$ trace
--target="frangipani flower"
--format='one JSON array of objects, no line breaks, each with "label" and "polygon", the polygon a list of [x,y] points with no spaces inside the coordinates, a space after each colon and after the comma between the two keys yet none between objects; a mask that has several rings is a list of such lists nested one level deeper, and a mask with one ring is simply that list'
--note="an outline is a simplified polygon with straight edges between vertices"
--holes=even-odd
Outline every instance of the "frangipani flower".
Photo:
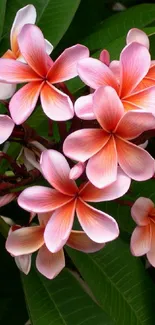
[{"label": "frangipani flower", "polygon": [[50,118],[57,121],[64,121],[72,118],[74,114],[73,104],[69,97],[54,86],[56,84],[72,78],[77,75],[77,62],[83,58],[89,56],[89,50],[84,46],[80,45],[76,45],[65,50],[54,63],[46,53],[45,43],[43,35],[40,29],[34,25],[28,24],[23,27],[18,37],[18,43],[21,53],[28,64],[27,64],[10,59],[0,59],[0,80],[2,81],[16,83],[22,83],[29,82],[19,90],[16,93],[12,98],[9,105],[11,115],[16,124],[21,124],[28,118],[34,109],[40,94],[40,96],[42,107],[46,115]]},{"label": "frangipani flower", "polygon": [[64,156],[60,153],[54,150],[47,150],[42,153],[41,160],[41,166],[43,174],[46,179],[54,188],[53,189],[42,186],[35,186],[27,188],[19,195],[18,204],[23,208],[29,211],[33,211],[39,213],[54,211],[51,216],[46,226],[44,237],[46,245],[51,252],[56,252],[60,250],[67,241],[68,239],[73,225],[75,213],[76,212],[79,222],[87,235],[92,240],[98,243],[104,243],[113,240],[118,236],[119,232],[117,223],[112,217],[105,213],[96,209],[85,202],[96,202],[113,200],[123,195],[128,191],[130,184],[130,179],[119,169],[117,180],[111,185],[100,190],[101,189],[96,188],[90,183],[82,184],[79,189],[75,182],[69,178],[70,172],[70,167]]},{"label": "frangipani flower", "polygon": [[11,134],[13,130],[15,125],[13,121],[9,116],[5,115],[0,115],[0,144],[1,144],[7,140]]},{"label": "frangipani flower", "polygon": [[[135,42],[139,43],[143,45],[149,50],[150,44],[149,39],[146,33],[141,30],[140,30],[136,28],[132,28],[134,29],[129,30],[126,40],[127,44],[129,44],[133,42]],[[151,61],[151,65],[149,70],[145,77],[143,79],[140,83],[137,88],[137,90],[141,90],[151,86],[154,86],[155,84],[155,60]]]},{"label": "frangipani flower", "polygon": [[100,125],[100,128],[78,130],[69,135],[64,142],[63,149],[65,155],[74,160],[82,162],[88,161],[86,168],[86,173],[88,178],[96,187],[101,188],[111,183],[117,179],[118,162],[125,173],[130,177],[138,181],[147,180],[153,176],[155,168],[153,158],[143,149],[130,142],[145,131],[155,128],[155,117],[150,113],[142,111],[131,111],[124,113],[123,105],[115,90],[108,86],[104,87],[100,87],[95,93],[93,97],[93,110],[97,120]]},{"label": "frangipani flower", "polygon": [[[16,14],[11,30],[10,37],[10,41],[11,49],[7,50],[2,57],[21,61],[25,61],[21,54],[19,49],[18,42],[17,38],[23,26],[28,23],[35,24],[36,18],[36,10],[34,6],[32,5],[27,5],[19,10]],[[14,84],[10,84],[0,83],[0,99],[4,100],[10,98],[14,93],[16,89],[16,85]],[[46,51],[49,55],[52,51],[54,47],[46,40],[45,39],[46,47]]]},{"label": "frangipani flower", "polygon": [[[19,227],[10,233],[7,239],[6,244],[6,248],[15,258],[18,267],[26,274],[30,271],[31,263],[31,254],[39,249],[36,260],[36,266],[39,272],[48,278],[52,279],[58,275],[65,266],[65,259],[63,249],[61,249],[55,253],[51,253],[46,246],[44,239],[44,233],[46,225],[51,216],[52,213],[44,213],[38,215],[40,225],[20,228]],[[75,249],[85,252],[90,253],[95,252],[99,250],[104,247],[104,244],[99,244],[94,242],[82,231],[72,231],[68,239],[67,245]]]},{"label": "frangipani flower", "polygon": [[141,256],[146,254],[149,261],[151,265],[155,266],[155,205],[149,198],[141,197],[136,200],[131,209],[131,213],[132,217],[137,224],[137,226],[133,232],[131,239],[131,251],[133,255],[137,256]]},{"label": "frangipani flower", "polygon": [[[78,66],[78,73],[81,79],[89,86],[94,89],[98,89],[100,86],[104,86],[108,85],[114,88],[118,94],[123,104],[125,111],[138,109],[142,109],[146,110],[155,114],[155,87],[151,87],[141,90],[137,90],[137,87],[143,79],[147,74],[150,68],[151,63],[150,56],[148,49],[144,46],[136,42],[132,42],[124,48],[120,55],[120,61],[112,61],[109,67],[105,64],[99,60],[92,58],[86,58],[79,61]],[[75,109],[76,115],[82,119],[95,119],[95,118],[92,106],[92,95],[85,96],[79,98],[75,104]],[[120,76],[118,81],[118,79],[119,69],[120,71]]]},{"label": "frangipani flower", "polygon": [[[32,5],[28,5],[24,7],[17,11],[11,30],[10,35],[10,43],[11,49],[7,50],[3,56],[3,58],[13,59],[17,60],[22,61],[25,59],[23,58],[18,45],[18,36],[20,33],[24,25],[29,24],[35,24],[37,16],[36,10],[34,6]],[[46,53],[50,55],[53,49],[53,47],[51,43],[49,41],[45,40],[46,46]]]}]

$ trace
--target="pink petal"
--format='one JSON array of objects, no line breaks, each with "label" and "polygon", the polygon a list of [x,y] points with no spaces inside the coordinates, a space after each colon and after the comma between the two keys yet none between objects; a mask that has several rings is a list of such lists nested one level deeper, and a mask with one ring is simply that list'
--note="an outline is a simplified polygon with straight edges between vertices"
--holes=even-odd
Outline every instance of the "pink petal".
[{"label": "pink petal", "polygon": [[78,190],[78,189],[74,181],[69,178],[70,168],[68,163],[66,159],[62,154],[57,151],[53,150],[46,150],[42,153],[40,161],[41,166],[44,176],[52,186],[62,193],[68,195],[74,195]]},{"label": "pink petal", "polygon": [[112,71],[116,78],[119,83],[120,81],[120,61],[114,60],[112,61],[111,62],[109,66],[110,70]]},{"label": "pink petal", "polygon": [[16,60],[16,56],[9,48],[2,56],[1,58],[13,59]]},{"label": "pink petal", "polygon": [[130,186],[131,182],[130,178],[119,168],[118,167],[117,179],[111,184],[101,189],[98,188],[93,185],[92,183],[88,182],[87,183],[83,189],[81,190],[79,194],[81,198],[85,201],[91,202],[95,202],[108,201],[116,199],[124,195],[128,190]]},{"label": "pink petal", "polygon": [[45,39],[45,44],[46,52],[49,56],[53,50],[54,47],[53,46],[49,41]]},{"label": "pink petal", "polygon": [[30,82],[17,91],[15,95],[12,98],[9,104],[10,113],[12,118],[17,125],[21,124],[22,123],[27,120],[28,117],[30,116],[34,109],[38,100],[38,99],[43,83],[39,82]]},{"label": "pink petal", "polygon": [[44,228],[39,226],[33,226],[35,227],[31,227],[23,228],[19,229],[12,232],[11,233],[8,237],[6,243],[6,247],[7,251],[15,256],[29,254],[36,251],[43,245],[44,241],[43,235],[44,231]]},{"label": "pink petal", "polygon": [[133,90],[140,82],[145,76],[147,73],[150,67],[150,56],[149,52],[146,47],[138,43],[133,42],[125,47],[121,53],[120,59],[121,65],[120,69],[121,68],[120,72],[121,74],[121,78],[120,91],[121,97],[124,97],[130,94]]},{"label": "pink petal", "polygon": [[1,144],[7,140],[11,134],[13,130],[15,125],[11,118],[9,116],[5,115],[0,115],[0,144]]},{"label": "pink petal", "polygon": [[38,217],[39,223],[40,225],[45,227],[47,224],[47,223],[51,217],[53,213],[54,212],[49,211],[51,212],[38,213]]},{"label": "pink petal", "polygon": [[153,79],[155,79],[155,63],[152,65],[151,66],[146,76],[146,78]]},{"label": "pink petal", "polygon": [[135,138],[137,137],[145,131],[150,130],[155,128],[155,118],[153,115],[153,114],[142,111],[128,111],[122,118],[118,124],[118,125],[115,132],[116,132],[116,134],[123,138],[130,140]]},{"label": "pink petal", "polygon": [[153,221],[151,224],[151,246],[149,252],[148,251],[147,256],[148,260],[153,267],[155,267],[155,225]]},{"label": "pink petal", "polygon": [[91,94],[88,95],[79,97],[76,101],[74,106],[76,115],[81,119],[86,120],[91,120],[96,119],[93,110],[93,95]]},{"label": "pink petal", "polygon": [[17,37],[19,34],[22,28],[25,24],[35,24],[36,18],[36,10],[34,6],[32,5],[28,5],[24,7],[17,11],[13,24],[11,30],[10,37],[11,47],[12,51],[16,54],[19,48],[18,49],[18,44]]},{"label": "pink petal", "polygon": [[61,193],[53,189],[42,186],[33,186],[26,189],[19,195],[18,200],[18,204],[24,209],[31,212],[37,212],[39,213],[51,211],[57,209],[57,208],[62,206],[71,200],[72,198]]},{"label": "pink petal", "polygon": [[69,174],[69,178],[73,180],[75,180],[79,178],[83,173],[85,169],[85,163],[80,162],[76,164],[76,165],[72,167]]},{"label": "pink petal", "polygon": [[46,76],[48,70],[46,57],[47,57],[44,37],[40,29],[36,26],[31,24],[26,24],[22,29],[18,37],[18,42],[20,50],[21,53],[28,64],[39,76],[44,77]]},{"label": "pink petal", "polygon": [[131,251],[133,255],[137,256],[141,256],[146,254],[150,250],[151,244],[151,230],[150,225],[146,225],[148,226],[141,226],[136,227],[132,234],[131,241],[131,245],[130,243],[131,249]]},{"label": "pink petal", "polygon": [[143,45],[148,49],[149,49],[150,43],[149,44],[149,39],[145,32],[143,32],[143,31],[136,28],[131,28],[133,29],[130,29],[127,35],[126,42],[128,44],[134,42],[135,42],[139,43]]},{"label": "pink petal", "polygon": [[1,99],[4,100],[10,98],[14,93],[16,89],[16,85],[14,84],[12,84],[0,83],[0,101]]},{"label": "pink petal", "polygon": [[78,75],[77,68],[77,64],[79,60],[89,57],[89,52],[88,48],[82,45],[78,44],[66,49],[58,58],[54,63],[48,74],[48,78],[49,82],[54,83],[62,82],[66,80],[68,80]]},{"label": "pink petal", "polygon": [[20,271],[21,271],[25,274],[27,275],[30,271],[31,265],[31,260],[32,254],[28,254],[24,255],[16,256],[15,259],[16,264]]},{"label": "pink petal", "polygon": [[69,236],[71,231],[74,219],[76,201],[72,199],[72,201],[65,205],[61,208],[57,209],[53,214],[46,226],[44,236],[45,243],[50,252],[54,253],[59,251],[65,244],[68,239]]},{"label": "pink petal", "polygon": [[154,203],[148,198],[143,197],[139,197],[135,202],[132,207],[131,210],[131,215],[133,219],[137,224],[137,225],[142,226],[148,225],[150,222],[149,215],[154,207]]},{"label": "pink petal", "polygon": [[97,243],[93,241],[82,231],[76,231],[72,230],[70,235],[66,244],[72,248],[86,253],[93,253],[101,249],[106,245],[103,243]]},{"label": "pink petal", "polygon": [[49,279],[52,279],[56,277],[61,271],[65,266],[65,259],[64,254],[62,249],[56,253],[52,253],[47,249],[45,245],[43,245],[39,250],[36,260],[36,266],[39,272]]},{"label": "pink petal", "polygon": [[78,200],[77,206],[76,210],[79,221],[83,229],[91,240],[95,241],[97,243],[105,243],[113,240],[118,237],[119,233],[119,231],[117,223],[112,217],[107,214],[92,207],[81,200]]},{"label": "pink petal", "polygon": [[[148,73],[149,74],[149,71],[145,78],[142,79],[142,80],[134,90],[134,93],[138,92],[142,90],[146,90],[144,89],[151,87],[155,85],[155,80],[150,78],[147,78]],[[150,71],[152,69],[148,70]],[[142,106],[142,101],[141,104]]]},{"label": "pink petal", "polygon": [[118,84],[116,79],[114,75],[107,65],[96,59],[92,58],[87,58],[80,61],[79,62],[77,66],[78,68],[78,73],[83,82],[94,89],[96,89],[101,86],[105,86],[108,85],[112,87],[117,90],[118,90]]},{"label": "pink petal", "polygon": [[109,135],[103,130],[99,129],[82,129],[84,130],[79,130],[74,132],[67,137],[64,142],[63,147],[63,151],[65,155],[72,159],[74,159],[78,161],[84,162],[95,154],[106,144],[109,139]]},{"label": "pink petal", "polygon": [[105,49],[101,51],[100,56],[99,58],[101,62],[102,62],[108,66],[110,65],[110,56],[109,52]]},{"label": "pink petal", "polygon": [[13,59],[5,59],[1,58],[0,61],[0,81],[5,81],[8,83],[23,83],[32,81],[36,81],[40,80],[40,78],[27,64],[17,61]]},{"label": "pink petal", "polygon": [[139,181],[143,181],[149,179],[153,176],[155,170],[154,161],[150,154],[146,151],[140,147],[137,146],[132,143],[117,138],[116,143],[119,164],[125,173],[130,177],[135,180]]},{"label": "pink petal", "polygon": [[65,94],[58,89],[48,83],[49,84],[45,83],[43,88],[41,92],[41,103],[44,113],[51,119],[57,121],[65,121],[71,119],[74,115],[73,104],[68,95]]},{"label": "pink petal", "polygon": [[[146,89],[145,89],[123,99],[122,103],[126,105],[130,104],[133,105],[133,109],[143,109],[154,114],[155,114],[155,104],[154,106],[155,100],[155,87],[150,87]],[[155,81],[154,84],[155,86]]]},{"label": "pink petal", "polygon": [[118,164],[117,159],[117,154],[115,142],[115,141],[112,135],[111,137],[104,147],[97,153],[92,157],[89,160],[86,167],[86,173],[88,178],[93,185],[99,188],[102,188],[110,184],[115,181],[116,181],[117,177],[117,168]]},{"label": "pink petal", "polygon": [[108,86],[106,87],[101,87],[97,89],[93,97],[93,110],[96,117],[99,123],[105,131],[109,131],[110,132],[114,130],[115,129],[118,122],[124,113],[124,109],[120,99],[119,98],[115,90]]},{"label": "pink petal", "polygon": [[0,207],[4,206],[11,202],[16,198],[17,194],[15,193],[10,193],[6,194],[2,196],[0,196]]}]

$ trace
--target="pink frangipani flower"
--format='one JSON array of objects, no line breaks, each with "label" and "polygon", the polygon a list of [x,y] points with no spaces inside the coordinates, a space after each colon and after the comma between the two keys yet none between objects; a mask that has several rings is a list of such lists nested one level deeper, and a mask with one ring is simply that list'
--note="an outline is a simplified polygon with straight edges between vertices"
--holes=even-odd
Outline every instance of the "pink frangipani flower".
[{"label": "pink frangipani flower", "polygon": [[[149,50],[150,44],[149,39],[145,32],[136,28],[132,28],[134,29],[129,30],[126,40],[127,44],[129,44],[133,42],[136,42],[143,45]],[[140,83],[137,88],[137,90],[142,90],[148,87],[154,86],[155,84],[155,61],[153,60],[152,59],[150,68],[148,72],[141,82]]]},{"label": "pink frangipani flower", "polygon": [[13,121],[9,116],[5,115],[0,115],[0,144],[1,144],[7,140],[11,134],[13,130],[15,125]]},{"label": "pink frangipani flower", "polygon": [[0,59],[0,80],[9,83],[28,83],[15,93],[10,102],[9,107],[11,115],[16,124],[21,124],[28,118],[34,109],[40,94],[41,104],[44,112],[50,119],[58,121],[65,121],[70,119],[74,116],[73,104],[69,96],[60,91],[55,85],[64,81],[72,78],[77,75],[77,62],[81,59],[89,56],[89,51],[85,46],[79,45],[72,46],[64,51],[54,63],[46,53],[46,49],[44,37],[40,29],[36,25],[26,24],[22,29],[22,30],[18,36],[18,44],[22,55],[27,63],[28,64],[9,59]]},{"label": "pink frangipani flower", "polygon": [[[79,61],[77,66],[79,75],[83,82],[92,88],[97,89],[101,86],[110,86],[114,88],[118,94],[123,104],[125,111],[139,109],[143,109],[153,113],[155,113],[155,83],[153,87],[147,87],[139,91],[137,87],[140,83],[147,74],[150,68],[151,62],[150,55],[148,49],[144,46],[136,42],[132,42],[125,47],[122,51],[120,55],[120,61],[112,61],[109,66],[99,60],[92,58],[86,58]],[[95,118],[92,106],[92,95],[90,95],[85,98],[78,99],[75,105],[75,110],[76,114],[79,118],[86,119],[93,119]]]},{"label": "pink frangipani flower", "polygon": [[116,222],[112,217],[105,213],[96,209],[85,202],[92,202],[109,201],[117,198],[123,195],[128,191],[130,184],[130,179],[119,169],[117,180],[113,184],[102,189],[101,190],[95,187],[89,182],[83,184],[78,188],[75,182],[70,179],[70,168],[68,162],[62,154],[54,150],[47,150],[42,153],[41,160],[41,166],[43,174],[46,179],[54,188],[53,189],[42,186],[34,186],[26,189],[19,195],[18,202],[19,205],[26,210],[40,213],[54,211],[51,216],[46,226],[44,237],[46,245],[50,251],[54,253],[61,249],[66,242],[70,234],[74,221],[75,211],[81,226],[90,239],[98,243],[104,243],[113,240],[118,236],[119,232],[118,226]]},{"label": "pink frangipani flower", "polygon": [[[10,41],[11,49],[7,50],[2,57],[4,58],[17,60],[20,61],[24,61],[24,59],[21,54],[19,49],[17,37],[19,34],[21,30],[24,25],[29,23],[34,24],[36,20],[36,10],[34,6],[32,5],[28,5],[24,7],[17,11],[11,30],[10,37]],[[12,96],[16,89],[16,84],[12,84],[0,83],[0,99],[4,100],[9,98],[12,97]],[[46,39],[45,41],[46,47],[46,51],[49,55],[52,51],[53,47]]]},{"label": "pink frangipani flower", "polygon": [[131,209],[131,213],[132,217],[138,226],[135,229],[132,234],[131,241],[131,251],[134,256],[141,256],[146,254],[149,261],[151,265],[155,267],[155,205],[149,198],[141,197],[136,200]]},{"label": "pink frangipani flower", "polygon": [[[36,266],[39,272],[48,278],[52,279],[57,276],[60,272],[65,266],[65,259],[63,249],[53,253],[49,251],[45,244],[44,235],[45,228],[47,223],[51,217],[52,213],[43,213],[38,215],[40,225],[20,228],[18,227],[15,231],[11,231],[7,239],[6,244],[6,248],[15,258],[17,266],[23,271],[27,274],[29,272],[31,264],[31,254],[39,249],[36,260]],[[72,231],[70,235],[66,244],[71,247],[78,250],[88,253],[92,253],[97,251],[104,247],[104,243],[100,244],[94,242],[82,231]]]},{"label": "pink frangipani flower", "polygon": [[[2,57],[4,58],[13,59],[21,61],[25,60],[24,59],[20,51],[18,43],[18,36],[20,33],[24,25],[29,24],[35,24],[37,16],[36,10],[34,6],[32,5],[28,5],[17,11],[13,24],[12,25],[12,26],[10,34],[10,48],[12,49],[7,50]],[[47,54],[51,54],[53,47],[51,43],[49,41],[45,40],[46,48],[46,52]]]},{"label": "pink frangipani flower", "polygon": [[155,168],[153,159],[148,152],[132,143],[129,141],[134,139],[147,130],[155,128],[155,117],[150,113],[138,110],[139,111],[131,111],[124,113],[123,105],[115,90],[111,87],[107,86],[105,87],[100,87],[95,93],[93,97],[93,110],[100,127],[100,128],[78,130],[69,135],[64,142],[63,151],[65,155],[74,160],[82,162],[88,161],[86,168],[86,173],[88,178],[96,187],[101,188],[111,183],[117,179],[118,162],[125,173],[130,177],[138,181],[147,180],[153,176]]}]

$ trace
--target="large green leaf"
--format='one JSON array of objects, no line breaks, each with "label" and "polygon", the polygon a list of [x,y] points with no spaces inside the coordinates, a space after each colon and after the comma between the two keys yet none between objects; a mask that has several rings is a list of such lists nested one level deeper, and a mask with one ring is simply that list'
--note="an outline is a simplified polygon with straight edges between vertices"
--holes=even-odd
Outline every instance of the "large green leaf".
[{"label": "large green leaf", "polygon": [[3,31],[4,20],[6,7],[7,0],[1,0],[0,3],[0,39]]},{"label": "large green leaf", "polygon": [[135,6],[124,11],[120,13],[116,14],[105,20],[97,26],[93,33],[91,33],[88,37],[84,39],[82,43],[86,45],[92,50],[96,49],[105,48],[109,43],[122,36],[126,35],[129,29],[134,27],[141,28],[145,27],[151,23],[155,20],[155,4],[140,4],[142,5]]},{"label": "large green leaf", "polygon": [[32,269],[29,275],[27,276],[22,275],[22,279],[27,305],[32,323],[32,325],[94,325],[94,321],[96,325],[110,325],[114,324],[109,319],[109,318],[101,309],[88,295],[82,288],[77,281],[73,276],[68,270],[64,270],[56,279],[52,280],[48,280],[33,269]]},{"label": "large green leaf", "polygon": [[[37,10],[38,16],[37,22],[42,30],[46,38],[47,38],[55,47],[66,31],[69,26],[76,11],[80,3],[80,0],[42,0],[32,0],[31,3],[35,6]],[[16,13],[19,9],[28,4],[27,0],[8,0],[6,8],[6,12],[4,32],[3,35],[9,32]]]},{"label": "large green leaf", "polygon": [[93,294],[101,306],[111,317],[117,325],[153,325],[155,322],[154,306],[155,302],[155,288],[143,265],[139,259],[132,256],[129,250],[129,245],[118,239],[117,240],[106,245],[104,249],[97,253],[93,254],[86,254],[67,248],[67,252],[92,291]]}]

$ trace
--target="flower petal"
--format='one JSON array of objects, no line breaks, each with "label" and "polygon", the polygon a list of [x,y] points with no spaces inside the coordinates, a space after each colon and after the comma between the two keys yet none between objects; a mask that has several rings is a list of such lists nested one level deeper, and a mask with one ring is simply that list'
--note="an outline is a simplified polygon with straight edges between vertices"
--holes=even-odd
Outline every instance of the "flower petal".
[{"label": "flower petal", "polygon": [[117,138],[116,143],[119,164],[120,166],[127,175],[133,179],[139,181],[143,181],[149,179],[153,176],[155,170],[154,161],[150,154],[146,151],[140,147],[137,146],[132,143],[125,141],[121,139]]},{"label": "flower petal", "polygon": [[47,61],[46,57],[47,57],[46,51],[46,47],[44,37],[40,29],[36,26],[31,24],[26,24],[22,29],[18,37],[18,42],[20,50],[21,53],[28,64],[39,76],[44,77],[46,76],[48,70]]},{"label": "flower petal", "polygon": [[151,224],[151,247],[148,253],[147,252],[147,256],[148,260],[153,267],[155,267],[155,225],[153,221]]},{"label": "flower petal", "polygon": [[9,116],[5,115],[0,115],[0,144],[1,144],[7,140],[11,134],[13,130],[15,125],[11,118]]},{"label": "flower petal", "polygon": [[118,164],[117,159],[117,153],[116,148],[115,141],[113,137],[111,137],[104,147],[92,157],[89,160],[86,167],[86,173],[88,178],[93,185],[99,188],[102,188],[116,181],[117,177],[117,168]]},{"label": "flower petal", "polygon": [[124,113],[124,109],[120,99],[119,98],[115,90],[111,87],[107,86],[108,87],[101,87],[97,89],[93,97],[93,110],[96,117],[99,123],[105,131],[113,131],[116,127],[117,124]]},{"label": "flower petal", "polygon": [[17,37],[19,34],[22,28],[25,24],[35,24],[36,19],[36,15],[37,15],[35,7],[32,5],[28,5],[24,7],[17,11],[13,24],[11,30],[10,37],[11,47],[12,51],[16,54],[18,51],[18,44]]},{"label": "flower petal", "polygon": [[77,66],[78,70],[78,73],[83,82],[94,89],[96,89],[101,86],[105,86],[108,85],[112,87],[117,90],[118,90],[118,84],[116,79],[114,75],[107,65],[96,59],[92,58],[87,58],[79,61]]},{"label": "flower petal", "polygon": [[7,239],[6,243],[6,247],[7,251],[15,256],[29,254],[36,251],[43,245],[44,241],[43,232],[44,234],[44,228],[39,226],[35,226],[33,227],[29,227],[18,229],[10,233],[10,234]]},{"label": "flower petal", "polygon": [[38,213],[51,211],[56,209],[62,206],[71,200],[72,198],[61,193],[53,189],[42,186],[33,186],[26,189],[19,195],[18,200],[18,204],[24,209],[31,212],[38,212]]},{"label": "flower petal", "polygon": [[84,162],[95,154],[106,144],[109,139],[109,134],[107,134],[104,130],[98,129],[82,129],[84,130],[79,130],[74,132],[67,137],[64,142],[63,147],[63,151],[66,156],[72,159],[74,159],[78,161]]},{"label": "flower petal", "polygon": [[126,39],[126,43],[128,44],[133,42],[137,42],[143,45],[148,49],[149,49],[150,44],[149,39],[145,32],[142,31],[142,30],[135,28],[131,28],[133,29],[130,29],[127,35]]},{"label": "flower petal", "polygon": [[131,179],[120,169],[122,168],[118,168],[117,179],[111,184],[105,187],[100,189],[94,186],[92,183],[88,182],[87,183],[82,189],[79,194],[80,194],[80,196],[84,201],[91,202],[95,202],[108,201],[116,199],[122,196],[127,192],[129,188],[131,183]]},{"label": "flower petal", "polygon": [[79,178],[83,173],[85,169],[85,163],[80,162],[78,163],[72,167],[69,174],[69,178],[73,180],[75,180]]},{"label": "flower petal", "polygon": [[96,118],[93,111],[93,95],[91,94],[88,95],[79,97],[76,101],[74,106],[76,115],[81,119],[86,120],[91,120],[96,119]]},{"label": "flower petal", "polygon": [[120,81],[120,61],[116,60],[115,60],[111,61],[111,62],[109,66],[110,70],[112,71],[116,78],[119,83]]},{"label": "flower petal", "polygon": [[16,89],[16,85],[14,84],[12,84],[0,83],[0,101],[1,99],[4,100],[10,98],[14,93]]},{"label": "flower petal", "polygon": [[47,224],[45,230],[44,237],[45,243],[50,252],[54,253],[59,251],[65,244],[68,239],[69,236],[71,231],[74,219],[76,201],[72,199],[72,201],[62,207],[61,207],[55,211],[50,219]]},{"label": "flower petal", "polygon": [[52,52],[54,47],[53,46],[49,41],[45,39],[45,42],[46,52],[49,56]]},{"label": "flower petal", "polygon": [[44,176],[51,185],[56,189],[62,193],[68,195],[74,195],[78,190],[78,189],[75,182],[69,178],[70,168],[68,163],[66,159],[62,154],[55,150],[46,150],[42,153],[40,161],[41,166]]},{"label": "flower petal", "polygon": [[100,56],[99,58],[101,62],[102,62],[108,66],[110,65],[110,56],[109,52],[105,49],[101,51]]},{"label": "flower petal", "polygon": [[41,103],[44,113],[51,119],[57,121],[65,121],[71,119],[74,115],[73,104],[68,95],[65,94],[58,89],[48,83],[49,84],[45,83],[41,92]]},{"label": "flower petal", "polygon": [[9,193],[2,196],[0,196],[0,207],[2,207],[8,204],[14,200],[18,194],[11,192],[13,193]]},{"label": "flower petal", "polygon": [[124,97],[130,94],[133,90],[140,82],[145,76],[149,70],[151,61],[150,60],[150,56],[149,52],[146,47],[138,43],[133,42],[126,46],[121,53],[120,58],[121,65],[120,66],[121,80],[120,89],[120,93],[121,97]]},{"label": "flower petal", "polygon": [[130,248],[131,246],[131,251],[134,256],[141,256],[146,254],[150,250],[151,244],[151,229],[150,225],[146,225],[148,226],[141,226],[136,227],[132,234]]},{"label": "flower petal", "polygon": [[23,273],[27,275],[29,273],[31,266],[31,260],[32,254],[28,254],[24,255],[16,256],[15,259],[16,264],[20,271],[24,272]]},{"label": "flower petal", "polygon": [[[130,104],[134,106],[133,108],[136,110],[137,109],[143,109],[154,114],[155,114],[155,104],[154,106],[155,100],[155,87],[150,87],[148,88],[143,90],[133,94],[133,95],[127,97],[122,100],[123,105],[126,104],[126,105],[130,105]],[[155,82],[154,83],[155,85]]]},{"label": "flower petal", "polygon": [[137,225],[142,226],[148,225],[150,223],[149,214],[154,207],[154,203],[148,198],[143,197],[139,197],[134,203],[131,209],[131,215],[133,219],[137,224]]},{"label": "flower petal", "polygon": [[54,83],[62,82],[70,79],[78,75],[77,68],[77,64],[79,60],[89,57],[89,52],[88,48],[82,45],[78,44],[66,49],[58,58],[54,63],[47,76],[49,81],[49,82]]},{"label": "flower petal", "polygon": [[107,214],[92,207],[81,200],[78,200],[76,210],[79,221],[83,229],[90,238],[94,241],[98,243],[105,243],[113,240],[118,237],[119,233],[119,231],[117,223],[112,217]]},{"label": "flower petal", "polygon": [[26,121],[33,111],[36,105],[43,83],[39,82],[30,82],[17,91],[15,95],[12,98],[9,104],[10,113],[12,118],[17,125],[21,124],[25,121]]},{"label": "flower petal", "polygon": [[76,231],[72,230],[70,235],[66,244],[72,248],[86,253],[93,253],[98,251],[104,247],[106,245],[103,243],[97,243],[91,240],[85,233],[86,232],[80,231]]},{"label": "flower petal", "polygon": [[47,249],[45,245],[43,245],[39,250],[36,260],[36,266],[39,272],[49,279],[52,279],[56,277],[61,271],[65,266],[65,260],[64,253],[62,249],[56,253],[52,253]]},{"label": "flower petal", "polygon": [[133,139],[137,137],[145,131],[153,129],[155,129],[155,118],[153,115],[153,114],[142,111],[128,111],[122,118],[118,124],[115,132],[121,137],[129,140]]},{"label": "flower petal", "polygon": [[13,59],[5,59],[1,58],[0,61],[0,81],[10,83],[23,83],[27,82],[40,80],[40,77],[26,64]]}]

